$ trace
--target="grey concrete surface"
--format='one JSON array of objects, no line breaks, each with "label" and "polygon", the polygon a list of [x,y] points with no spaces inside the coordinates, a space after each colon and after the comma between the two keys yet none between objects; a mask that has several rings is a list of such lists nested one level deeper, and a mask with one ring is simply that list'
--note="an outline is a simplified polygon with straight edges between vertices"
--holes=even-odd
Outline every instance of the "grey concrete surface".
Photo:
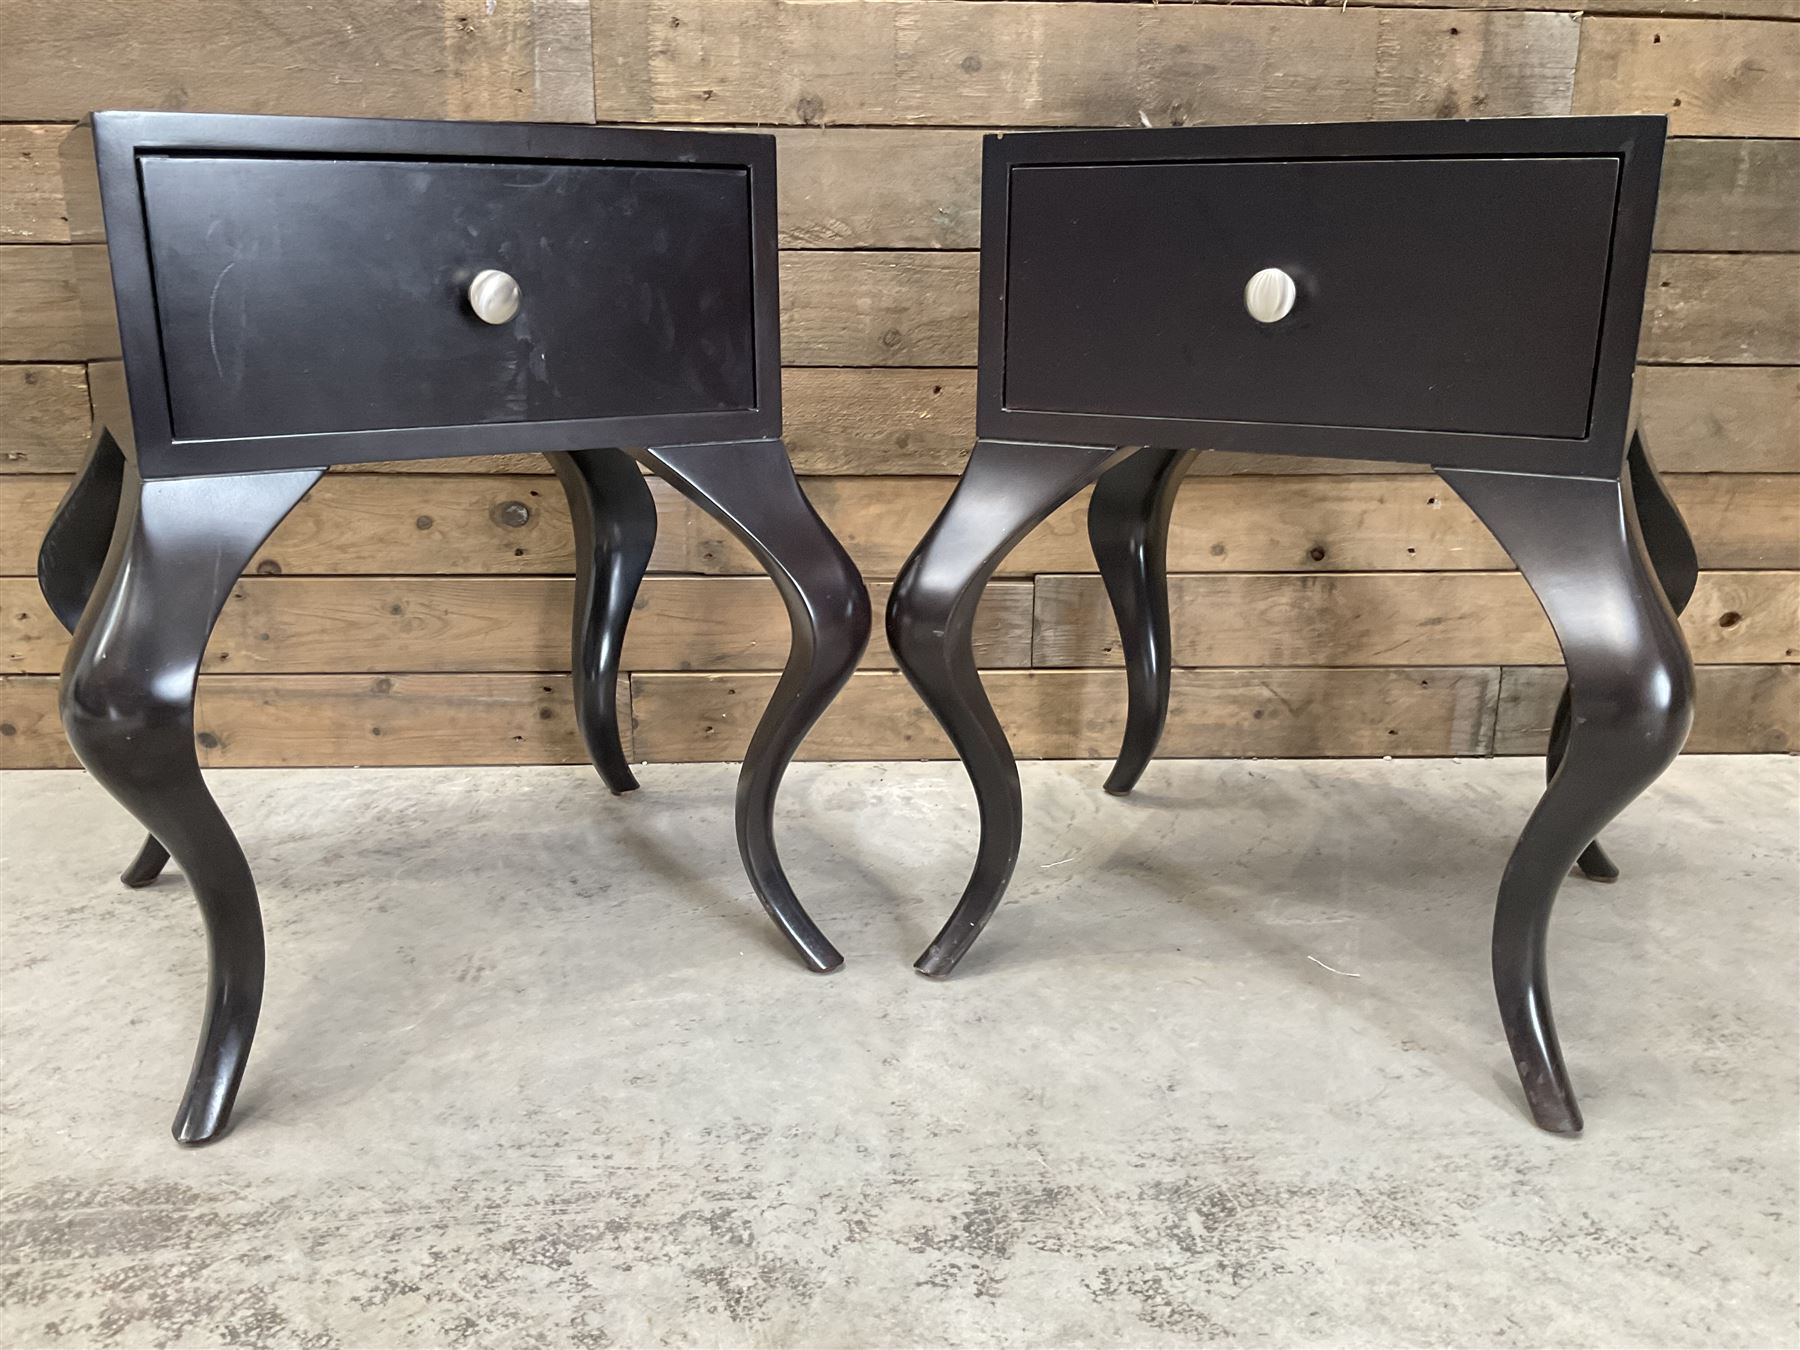
[{"label": "grey concrete surface", "polygon": [[204,1151],[179,1151],[166,1136],[199,1013],[203,958],[194,909],[178,874],[141,893],[115,884],[137,831],[78,773],[1,774],[4,1061],[0,1074],[0,1345],[362,1346],[959,1345],[1782,1346],[1795,1344],[1800,1148],[1800,768],[1794,760],[1687,759],[1606,835],[1624,881],[1568,884],[1552,939],[1557,1012],[1589,1128],[1580,1141],[1541,1136],[1525,1119],[1487,986],[1487,911],[1506,852],[1540,785],[1534,761],[1158,764],[1133,800],[1106,798],[1098,764],[1026,765],[1027,837],[1011,897],[957,978],[933,984],[908,969],[962,884],[972,845],[969,795],[954,765],[802,766],[784,796],[782,839],[798,887],[849,958],[838,975],[811,977],[790,960],[749,894],[732,846],[729,766],[647,767],[643,793],[616,801],[583,769],[240,772],[214,775],[261,879],[272,957],[265,1016],[232,1136]]}]

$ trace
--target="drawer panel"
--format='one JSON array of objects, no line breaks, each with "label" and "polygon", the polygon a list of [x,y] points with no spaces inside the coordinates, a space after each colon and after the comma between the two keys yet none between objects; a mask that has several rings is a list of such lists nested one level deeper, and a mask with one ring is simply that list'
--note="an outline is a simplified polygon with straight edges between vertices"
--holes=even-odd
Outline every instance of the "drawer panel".
[{"label": "drawer panel", "polygon": [[[743,167],[152,155],[138,160],[174,439],[187,440],[708,412],[756,407],[749,180]],[[500,325],[477,318],[466,295],[473,276],[497,268],[517,279],[518,314]]]},{"label": "drawer panel", "polygon": [[[1608,156],[1512,158],[1355,159],[1017,166],[1010,171],[1003,401],[1007,410],[1580,439],[1589,425],[1620,163]],[[1258,322],[1246,309],[1245,282],[1266,267],[1287,271],[1298,288],[1292,312],[1275,323]]]}]

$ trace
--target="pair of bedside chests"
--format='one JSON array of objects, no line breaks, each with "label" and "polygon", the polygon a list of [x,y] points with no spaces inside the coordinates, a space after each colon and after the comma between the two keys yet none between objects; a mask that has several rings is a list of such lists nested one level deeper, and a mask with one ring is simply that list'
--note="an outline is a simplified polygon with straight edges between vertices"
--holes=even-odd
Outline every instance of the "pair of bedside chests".
[{"label": "pair of bedside chests", "polygon": [[[776,792],[798,745],[850,676],[870,635],[869,595],[855,565],[806,499],[781,441],[775,142],[769,136],[584,127],[118,112],[96,114],[69,135],[64,162],[75,239],[106,244],[110,268],[81,299],[97,360],[93,446],[43,539],[38,575],[50,607],[72,635],[59,696],[65,729],[81,762],[147,831],[123,881],[146,886],[174,859],[201,904],[211,962],[203,1027],[174,1134],[196,1144],[225,1132],[260,1012],[265,960],[260,904],[248,861],[201,777],[193,710],[200,659],[236,579],[281,520],[332,465],[527,452],[548,456],[570,505],[577,555],[571,662],[577,724],[600,777],[617,794],[637,786],[622,750],[614,695],[627,623],[657,532],[647,468],[738,536],[778,585],[792,628],[787,663],[745,755],[737,801],[737,839],[754,892],[812,970],[842,963],[789,885],[772,837]],[[970,633],[982,589],[1011,548],[1060,505],[1091,486],[1086,527],[1117,618],[1126,665],[1124,739],[1106,789],[1127,793],[1152,757],[1171,697],[1167,541],[1176,488],[1196,454],[1215,450],[1420,463],[1434,468],[1498,537],[1538,596],[1565,653],[1569,681],[1549,736],[1549,784],[1508,862],[1495,915],[1492,969],[1508,1041],[1534,1120],[1560,1134],[1582,1128],[1549,1011],[1544,943],[1553,899],[1571,869],[1604,881],[1618,874],[1594,838],[1680,751],[1691,716],[1693,668],[1676,619],[1694,587],[1694,548],[1637,432],[1632,387],[1665,127],[1657,118],[1557,119],[1055,132],[987,137],[984,152],[976,444],[954,495],[895,580],[885,622],[895,660],[946,730],[976,789],[982,834],[971,879],[918,969],[948,976],[995,911],[1017,860],[1022,816],[1017,766],[976,671]]]}]

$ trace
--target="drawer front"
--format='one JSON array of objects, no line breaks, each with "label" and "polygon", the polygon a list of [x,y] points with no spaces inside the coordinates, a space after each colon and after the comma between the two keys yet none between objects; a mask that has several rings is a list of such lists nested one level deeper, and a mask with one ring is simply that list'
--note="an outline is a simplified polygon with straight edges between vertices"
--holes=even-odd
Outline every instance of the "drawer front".
[{"label": "drawer front", "polygon": [[[1617,158],[1579,157],[1386,159],[1018,166],[1009,173],[1003,406],[1020,411],[1580,439],[1589,425],[1619,175]],[[1250,277],[1272,267],[1288,274],[1296,288],[1291,311],[1272,323],[1253,318],[1245,297]]]},{"label": "drawer front", "polygon": [[[174,437],[177,441],[708,412],[756,407],[750,188],[744,168],[557,163],[488,163],[148,154],[139,159],[149,250]],[[520,290],[517,314],[502,323],[485,322],[470,305],[469,283],[488,268],[509,273]]]}]

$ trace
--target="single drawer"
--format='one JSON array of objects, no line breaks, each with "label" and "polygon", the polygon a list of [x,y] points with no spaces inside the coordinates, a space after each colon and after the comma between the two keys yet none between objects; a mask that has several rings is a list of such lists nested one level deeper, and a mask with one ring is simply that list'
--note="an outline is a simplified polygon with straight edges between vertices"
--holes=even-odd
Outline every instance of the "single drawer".
[{"label": "single drawer", "polygon": [[[1621,161],[1607,155],[1285,159],[1270,161],[1015,165],[1007,186],[1003,406],[1005,411],[1578,439],[1589,433]],[[1272,323],[1251,315],[1245,285],[1263,269],[1280,269],[1294,283],[1293,309]]]},{"label": "single drawer", "polygon": [[[757,397],[750,174],[741,166],[144,153],[137,160],[173,438],[182,441],[704,413],[755,408]],[[509,274],[519,289],[517,312],[499,323],[478,316],[468,293],[476,274],[492,269]]]}]

